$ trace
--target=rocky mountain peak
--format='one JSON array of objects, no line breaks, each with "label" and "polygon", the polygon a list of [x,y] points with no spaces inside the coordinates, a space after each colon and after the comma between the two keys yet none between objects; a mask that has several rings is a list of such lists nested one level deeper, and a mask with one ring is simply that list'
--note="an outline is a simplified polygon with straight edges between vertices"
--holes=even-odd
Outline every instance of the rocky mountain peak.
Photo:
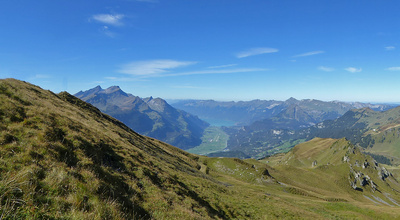
[{"label": "rocky mountain peak", "polygon": [[104,93],[108,94],[113,93],[118,91],[122,91],[119,86],[112,86],[108,88],[103,91]]},{"label": "rocky mountain peak", "polygon": [[129,97],[129,95],[122,90],[119,86],[112,86],[108,88],[104,90],[103,90],[100,92],[99,93],[110,95],[110,94],[120,96]]},{"label": "rocky mountain peak", "polygon": [[151,96],[150,98],[152,98],[148,100],[147,103],[150,107],[152,109],[159,112],[163,112],[167,109],[165,108],[171,109],[172,107],[164,100],[160,98],[155,98],[154,100]]},{"label": "rocky mountain peak", "polygon": [[300,101],[292,97],[291,97],[285,101],[287,104],[292,105],[290,104],[295,104],[299,102]]},{"label": "rocky mountain peak", "polygon": [[91,89],[86,91],[82,91],[82,90],[76,94],[74,95],[79,98],[85,97],[89,97],[94,95],[102,91],[103,91],[103,90],[100,85],[97,86]]}]

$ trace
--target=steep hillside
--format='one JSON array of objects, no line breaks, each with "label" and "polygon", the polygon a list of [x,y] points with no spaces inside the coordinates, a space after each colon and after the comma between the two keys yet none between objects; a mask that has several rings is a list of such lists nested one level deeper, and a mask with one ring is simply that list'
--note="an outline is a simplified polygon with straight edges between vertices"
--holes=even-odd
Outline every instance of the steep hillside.
[{"label": "steep hillside", "polygon": [[[119,121],[103,113],[93,106],[67,93],[55,94],[30,84],[12,79],[0,80],[0,219],[303,219],[345,219],[349,218],[368,219],[394,219],[400,215],[398,188],[394,178],[379,165],[366,157],[345,141],[320,141],[316,153],[309,153],[316,144],[312,142],[294,151],[293,157],[302,162],[304,166],[293,167],[290,156],[281,161],[288,161],[288,165],[272,161],[241,160],[234,158],[211,158],[193,155],[157,140],[137,134]],[[342,161],[331,159],[338,155],[342,157],[344,150],[347,157]],[[364,169],[355,164],[363,165],[366,158],[369,165]],[[317,167],[312,167],[308,162],[318,160]],[[369,184],[361,186],[361,180],[365,177]]]},{"label": "steep hillside", "polygon": [[192,115],[183,111],[175,109],[163,100],[159,98],[153,99],[152,97],[143,99],[139,97],[123,92],[119,87],[115,86],[105,89],[98,86],[95,88],[75,94],[75,96],[85,101],[90,103],[100,109],[101,111],[114,117],[121,121],[134,130],[144,135],[158,139],[183,149],[188,149],[197,146],[201,144],[201,138],[204,130],[209,124]]},{"label": "steep hillside", "polygon": [[210,187],[220,191],[225,187],[217,182],[211,180],[198,170],[199,166],[196,161],[196,157],[176,148],[156,140],[139,135],[120,122],[102,113],[96,108],[67,93],[55,94],[26,83],[12,79],[0,80],[0,131],[0,185],[1,217],[7,219],[52,219],[88,219],[177,218],[190,215],[194,218],[216,218],[224,216],[223,210],[205,200],[207,196],[199,197],[199,193]]}]

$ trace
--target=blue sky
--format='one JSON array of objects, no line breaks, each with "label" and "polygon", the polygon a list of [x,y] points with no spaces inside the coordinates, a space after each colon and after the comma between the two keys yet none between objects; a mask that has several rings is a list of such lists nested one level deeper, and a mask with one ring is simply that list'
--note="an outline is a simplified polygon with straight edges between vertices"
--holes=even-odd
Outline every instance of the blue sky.
[{"label": "blue sky", "polygon": [[73,94],[99,85],[105,88],[114,85],[120,86],[124,91],[143,97],[153,96],[168,99],[187,99],[244,100],[261,99],[285,100],[289,98],[374,102],[400,102],[400,22],[400,1],[352,0],[273,0],[83,0],[15,0],[1,2],[0,23],[2,30],[0,37],[0,78],[12,77],[30,82],[55,92],[67,91]]}]

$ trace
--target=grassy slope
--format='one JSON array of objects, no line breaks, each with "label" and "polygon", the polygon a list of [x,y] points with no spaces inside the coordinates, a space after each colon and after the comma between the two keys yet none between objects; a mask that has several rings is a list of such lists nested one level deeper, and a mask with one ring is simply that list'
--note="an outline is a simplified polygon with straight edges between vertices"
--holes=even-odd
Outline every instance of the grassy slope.
[{"label": "grassy slope", "polygon": [[284,141],[283,144],[282,144],[271,149],[267,149],[257,155],[256,154],[256,158],[261,158],[265,157],[269,155],[273,155],[283,153],[285,153],[291,150],[293,147],[294,146],[305,141],[305,139],[297,139],[299,140],[294,140]]},{"label": "grassy slope", "polygon": [[[384,181],[379,178],[377,174],[380,168],[375,166],[372,158],[364,155],[345,140],[325,139],[316,138],[311,141],[298,145],[290,152],[284,155],[279,155],[266,159],[274,169],[271,169],[271,175],[283,182],[287,185],[295,188],[295,192],[313,197],[322,198],[329,201],[346,201],[351,204],[355,204],[362,209],[375,207],[368,204],[372,199],[377,203],[387,203],[386,207],[397,206],[396,202],[392,202],[390,198],[399,201],[400,197],[399,191],[400,187],[399,183],[392,177],[388,177]],[[370,184],[362,186],[357,182],[360,191],[350,189],[350,181],[355,179],[354,172],[360,173],[364,176],[368,175],[378,188],[376,191],[373,191]],[[369,165],[365,168],[362,168],[362,162],[368,161]],[[349,162],[342,161],[345,156],[350,158]],[[313,161],[317,161],[317,165],[313,166]],[[397,207],[395,210],[400,211]]]},{"label": "grassy slope", "polygon": [[[262,210],[268,212],[272,216],[283,218],[303,218],[307,219],[311,218],[342,219],[354,218],[361,219],[389,219],[399,217],[400,209],[393,207],[375,204],[364,196],[381,198],[394,206],[382,193],[371,193],[365,189],[364,192],[355,191],[350,187],[348,177],[349,175],[348,164],[328,166],[321,165],[313,168],[305,162],[308,158],[304,161],[304,167],[292,165],[286,165],[278,164],[277,161],[281,161],[283,157],[290,156],[286,153],[274,162],[274,158],[269,158],[272,167],[262,162],[266,161],[246,160],[245,161],[229,158],[211,158],[201,157],[201,161],[209,167],[209,174],[222,181],[228,181],[236,188],[245,189],[247,190],[236,190],[235,193],[244,199],[238,201],[231,199],[231,204],[239,204],[246,205],[244,198],[253,198],[252,204],[258,204],[255,201],[263,202]],[[398,195],[391,190],[382,186],[382,192],[389,192],[393,198],[399,199]],[[289,163],[294,162],[295,165],[301,162],[297,161],[292,161],[290,158]],[[251,209],[259,211],[257,205]],[[255,214],[254,216],[261,218],[262,216]],[[369,176],[374,176],[370,172]]]},{"label": "grassy slope", "polygon": [[[329,160],[317,154],[316,158],[321,161],[316,168],[309,167],[308,153],[301,154],[297,162],[286,159],[289,164],[305,164],[300,167],[280,164],[278,159],[271,158],[273,167],[255,160],[242,160],[231,158],[211,158],[193,155],[156,140],[138,135],[118,121],[102,113],[97,109],[65,93],[57,95],[26,83],[14,80],[1,80],[0,88],[0,219],[115,219],[149,218],[160,219],[291,219],[330,218],[391,219],[399,217],[400,209],[384,205],[376,205],[362,195],[382,195],[353,191],[348,184],[348,172],[343,178],[340,173],[347,170],[347,164],[327,167],[321,164]],[[399,202],[398,195],[394,192],[388,190],[388,186],[376,180],[382,192],[388,192]],[[321,151],[333,141],[328,140],[325,144],[323,140],[317,145]],[[335,181],[329,181],[330,176],[342,183],[335,187]],[[313,183],[312,179],[318,179],[317,183]],[[280,157],[286,158],[290,153]],[[314,142],[309,147],[316,146]],[[381,198],[389,203],[388,199]]]},{"label": "grassy slope", "polygon": [[400,108],[398,107],[384,112],[375,112],[371,110],[365,110],[364,116],[360,118],[359,122],[365,122],[368,126],[368,130],[363,136],[370,135],[374,141],[371,147],[364,150],[370,153],[382,155],[392,160],[392,163],[398,165],[400,164],[400,124]]},{"label": "grassy slope", "polygon": [[191,149],[187,150],[189,152],[195,154],[203,155],[215,152],[221,151],[227,147],[227,141],[229,137],[220,127],[214,127],[212,126],[205,129],[202,139],[202,143],[201,145]]},{"label": "grassy slope", "polygon": [[399,165],[400,163],[400,135],[399,137],[400,128],[393,128],[378,133],[373,135],[374,142],[375,142],[372,147],[365,149],[366,152],[382,155],[390,159],[391,159],[392,164],[394,164]]}]

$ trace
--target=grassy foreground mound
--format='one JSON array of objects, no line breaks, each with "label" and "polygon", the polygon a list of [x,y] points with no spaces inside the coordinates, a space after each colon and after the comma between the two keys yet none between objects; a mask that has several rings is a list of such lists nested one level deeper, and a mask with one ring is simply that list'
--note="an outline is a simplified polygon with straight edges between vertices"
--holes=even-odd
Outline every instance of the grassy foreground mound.
[{"label": "grassy foreground mound", "polygon": [[[296,147],[287,154],[266,159],[270,161],[242,160],[231,158],[211,158],[193,155],[154,139],[139,135],[120,122],[102,113],[96,108],[67,93],[55,94],[27,83],[12,79],[0,80],[0,219],[292,219],[328,218],[391,219],[399,217],[400,211],[398,204],[400,200],[398,183],[390,174],[370,158],[363,155],[345,140],[319,139]],[[366,159],[369,164],[366,168],[362,168]],[[364,177],[368,184],[363,183]]]}]

